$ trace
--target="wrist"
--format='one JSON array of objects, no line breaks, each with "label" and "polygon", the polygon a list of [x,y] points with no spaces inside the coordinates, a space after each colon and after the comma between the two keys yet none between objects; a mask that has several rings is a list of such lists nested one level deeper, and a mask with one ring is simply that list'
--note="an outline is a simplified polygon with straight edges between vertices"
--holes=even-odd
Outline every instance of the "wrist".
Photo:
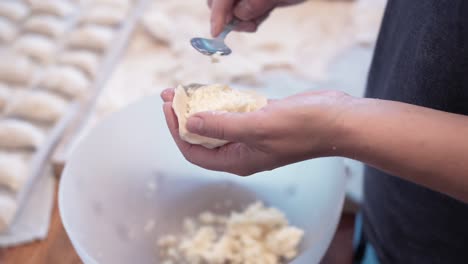
[{"label": "wrist", "polygon": [[372,111],[372,100],[363,98],[358,98],[349,96],[340,106],[341,112],[338,116],[334,130],[331,147],[329,145],[329,150],[330,156],[336,156],[354,159],[359,159],[359,147],[362,142],[363,134],[369,124],[370,119],[364,115]]}]

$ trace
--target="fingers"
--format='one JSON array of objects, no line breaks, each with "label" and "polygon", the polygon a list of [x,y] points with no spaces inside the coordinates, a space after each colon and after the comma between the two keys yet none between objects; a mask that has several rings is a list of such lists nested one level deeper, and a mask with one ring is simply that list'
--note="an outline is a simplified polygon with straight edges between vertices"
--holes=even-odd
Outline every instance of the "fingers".
[{"label": "fingers", "polygon": [[234,15],[242,21],[236,26],[236,31],[255,32],[260,24],[267,18],[270,12],[276,5],[277,1],[265,0],[208,0],[208,6],[212,9],[211,14],[211,34],[215,37],[221,33],[225,25],[231,21]]},{"label": "fingers", "polygon": [[237,31],[252,32],[256,32],[261,23],[262,23],[268,18],[270,13],[269,12],[258,18],[253,21],[244,21],[240,22],[236,29]]},{"label": "fingers", "polygon": [[185,158],[190,162],[196,165],[209,170],[222,171],[236,174],[242,176],[247,176],[265,169],[257,164],[261,164],[264,166],[267,164],[269,159],[266,154],[259,151],[251,149],[242,143],[232,143],[216,149],[208,149],[202,146],[189,144],[180,138],[177,117],[173,111],[171,102],[165,102],[163,108],[167,124],[167,125],[176,144]]},{"label": "fingers", "polygon": [[234,0],[213,0],[211,4],[211,34],[215,37],[219,35],[222,31],[224,27],[229,21],[232,16],[232,8],[234,4]]},{"label": "fingers", "polygon": [[177,117],[174,112],[172,108],[172,104],[171,102],[167,102],[163,104],[163,109],[167,125],[173,137],[176,138],[175,136],[176,134],[178,139],[179,137],[179,129],[178,124]]},{"label": "fingers", "polygon": [[261,17],[270,12],[275,6],[276,1],[266,0],[241,0],[236,6],[233,12],[235,16],[241,20],[246,21],[253,21],[260,17]]},{"label": "fingers", "polygon": [[235,30],[237,31],[246,32],[250,32],[250,33],[258,31],[257,30],[258,26],[255,22],[247,21],[243,21],[238,23]]},{"label": "fingers", "polygon": [[217,167],[216,162],[220,164],[217,166],[222,166],[219,156],[216,155],[216,151],[210,150],[203,147],[190,144],[184,141],[180,137],[179,132],[179,128],[177,118],[172,108],[172,103],[168,102],[169,103],[164,103],[163,108],[166,120],[167,125],[174,140],[177,146],[183,155],[189,162],[207,169],[220,169],[220,167]]},{"label": "fingers", "polygon": [[172,101],[174,97],[174,89],[172,88],[168,88],[170,89],[166,89],[160,93],[161,97],[164,102],[172,102]]},{"label": "fingers", "polygon": [[179,133],[177,118],[172,108],[172,103],[166,102],[163,107],[167,125],[176,144],[185,158],[190,162],[198,166],[211,170],[233,172],[231,173],[236,173],[236,169],[240,166],[232,166],[239,161],[235,159],[241,156],[235,153],[231,149],[237,150],[237,147],[232,148],[230,145],[219,149],[208,149],[201,146],[189,144],[180,138]]},{"label": "fingers", "polygon": [[208,112],[195,114],[187,120],[187,128],[190,132],[212,138],[222,139],[233,142],[246,142],[248,139],[253,137],[258,124],[255,113],[230,113]]},{"label": "fingers", "polygon": [[219,153],[223,153],[217,149],[213,150],[208,149],[201,146],[189,144],[181,139],[179,133],[179,128],[177,118],[172,108],[172,102],[167,102],[163,104],[163,109],[166,120],[167,125],[172,136],[177,146],[180,150],[184,157],[190,162],[194,164],[207,169],[216,170],[222,170],[227,167],[228,167],[226,163],[229,159],[228,159]]},{"label": "fingers", "polygon": [[238,163],[239,159],[232,150],[236,148],[234,144],[230,144],[216,149],[207,149],[201,146],[197,145],[192,145],[191,150],[186,151],[184,155],[187,160],[192,163],[196,165],[209,170],[231,172],[233,167],[234,168],[236,167],[232,165]]}]

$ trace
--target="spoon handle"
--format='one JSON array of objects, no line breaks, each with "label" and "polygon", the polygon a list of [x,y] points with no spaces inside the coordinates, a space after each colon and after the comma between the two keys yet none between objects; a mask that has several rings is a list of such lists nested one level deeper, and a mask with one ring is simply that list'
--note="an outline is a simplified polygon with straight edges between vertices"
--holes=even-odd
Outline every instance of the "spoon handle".
[{"label": "spoon handle", "polygon": [[239,21],[235,17],[230,23],[225,26],[224,30],[215,38],[219,40],[224,40],[229,33],[236,27]]}]

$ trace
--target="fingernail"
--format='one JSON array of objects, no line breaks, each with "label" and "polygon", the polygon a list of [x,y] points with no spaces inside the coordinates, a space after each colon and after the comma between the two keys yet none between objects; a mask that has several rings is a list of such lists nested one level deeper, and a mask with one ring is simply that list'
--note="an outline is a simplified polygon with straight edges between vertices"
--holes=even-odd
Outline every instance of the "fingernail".
[{"label": "fingernail", "polygon": [[187,125],[187,130],[193,133],[197,133],[197,134],[202,132],[204,124],[204,120],[199,117],[190,117],[187,121],[186,127]]}]

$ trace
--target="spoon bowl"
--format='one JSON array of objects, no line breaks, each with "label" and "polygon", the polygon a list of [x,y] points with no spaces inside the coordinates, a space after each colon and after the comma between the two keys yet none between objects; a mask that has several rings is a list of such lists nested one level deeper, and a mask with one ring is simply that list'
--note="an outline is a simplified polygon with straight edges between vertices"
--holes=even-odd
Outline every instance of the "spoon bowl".
[{"label": "spoon bowl", "polygon": [[218,55],[224,56],[228,55],[232,53],[232,50],[225,44],[223,40],[215,39],[198,38],[194,38],[192,39],[191,40],[191,44],[196,50],[205,55],[211,56],[215,54],[220,54]]},{"label": "spoon bowl", "polygon": [[195,38],[191,39],[191,44],[196,50],[205,55],[211,56],[217,54],[224,56],[231,54],[232,50],[226,45],[224,40],[229,33],[234,29],[238,22],[235,18],[229,24],[225,26],[224,30],[220,34],[220,35],[213,39],[201,38]]}]

